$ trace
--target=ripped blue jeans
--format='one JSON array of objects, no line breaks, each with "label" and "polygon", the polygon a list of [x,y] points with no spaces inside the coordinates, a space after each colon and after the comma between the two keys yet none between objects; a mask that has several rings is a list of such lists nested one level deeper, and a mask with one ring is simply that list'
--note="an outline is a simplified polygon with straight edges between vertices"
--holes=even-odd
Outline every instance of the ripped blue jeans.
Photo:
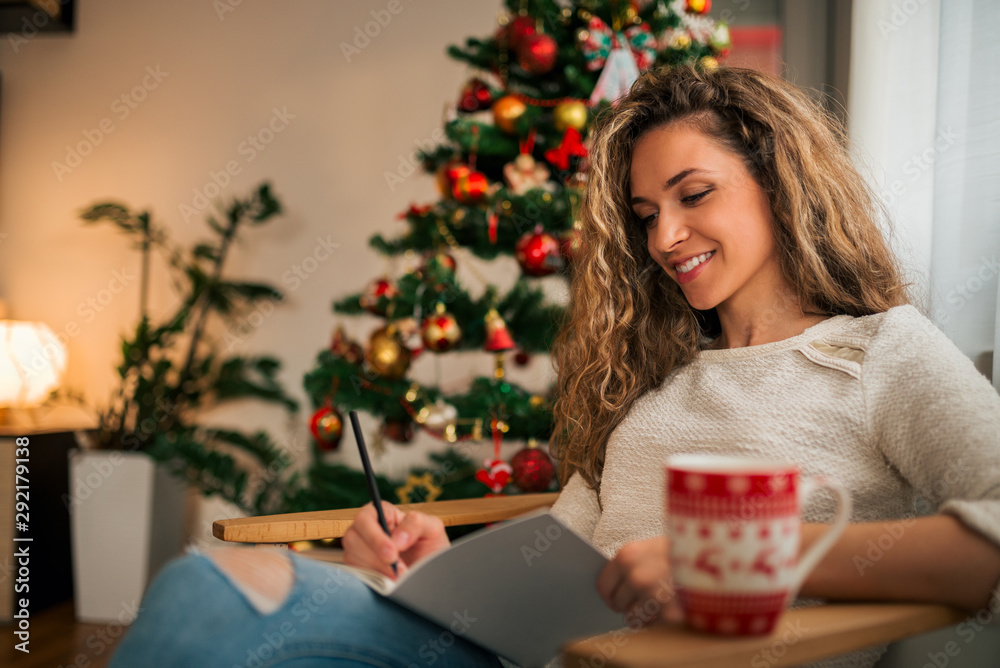
[{"label": "ripped blue jeans", "polygon": [[[110,668],[326,668],[333,666],[375,666],[380,668],[467,667],[497,668],[502,665],[493,654],[461,638],[461,633],[442,628],[375,594],[352,575],[335,567],[285,551],[291,561],[290,588],[283,600],[259,594],[240,582],[207,555],[198,553],[178,557],[164,567],[145,593],[138,615],[110,662]],[[265,574],[251,571],[250,578]],[[254,548],[225,548],[250,551]],[[250,552],[239,553],[244,559]]]}]

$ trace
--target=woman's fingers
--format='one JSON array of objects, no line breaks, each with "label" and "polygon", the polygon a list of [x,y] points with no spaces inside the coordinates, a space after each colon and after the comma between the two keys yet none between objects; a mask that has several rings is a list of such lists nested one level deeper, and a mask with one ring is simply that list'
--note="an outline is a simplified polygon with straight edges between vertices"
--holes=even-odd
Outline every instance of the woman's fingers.
[{"label": "woman's fingers", "polygon": [[370,569],[393,578],[391,562],[383,559],[363,540],[357,532],[349,529],[343,537],[342,541],[344,548],[344,564]]},{"label": "woman's fingers", "polygon": [[662,617],[667,623],[680,623],[684,621],[684,616],[682,607],[678,598],[676,595],[671,594],[670,599],[666,605]]},{"label": "woman's fingers", "polygon": [[[344,536],[345,560],[352,550],[359,550],[358,554],[373,555],[379,562],[389,565],[399,559],[399,550],[390,536],[386,534],[379,521],[378,516],[373,504],[369,503],[360,509],[353,523]],[[402,511],[387,502],[383,502],[383,511],[386,517],[386,522],[391,531],[401,521]],[[358,539],[349,538],[353,533]],[[362,544],[367,550],[361,551]]]},{"label": "woman's fingers", "polygon": [[615,560],[611,560],[604,567],[598,577],[596,584],[598,593],[606,605],[613,608],[613,596],[615,592],[621,584],[624,577],[620,563]]},{"label": "woman's fingers", "polygon": [[633,568],[626,568],[617,563],[617,568],[612,569],[613,576],[609,575],[609,580],[613,577],[613,582],[602,596],[610,608],[618,612],[628,612],[655,593],[652,586],[655,581],[641,566]]},{"label": "woman's fingers", "polygon": [[671,581],[664,579],[651,586],[646,586],[630,607],[625,617],[626,622],[630,627],[637,628],[659,622],[677,623],[683,621],[683,615],[679,600],[676,596]]},{"label": "woman's fingers", "polygon": [[411,565],[422,558],[447,547],[449,542],[441,519],[416,512],[405,513],[391,504],[383,501],[383,510],[391,535],[386,533],[379,521],[374,506],[369,503],[358,512],[352,525],[344,535],[345,562],[351,565],[360,565],[372,568],[392,576],[392,564],[397,563],[397,575],[405,572],[407,565]]},{"label": "woman's fingers", "polygon": [[597,583],[598,592],[605,604],[617,612],[624,612],[629,609],[628,603],[632,602],[635,596],[627,580],[628,574],[628,568],[618,560],[612,560],[605,567],[599,576]]},{"label": "woman's fingers", "polygon": [[424,557],[428,554],[448,546],[449,543],[442,519],[417,512],[411,512],[403,515],[399,523],[393,531],[393,542],[401,552],[407,552],[415,548],[418,553],[417,558]]},{"label": "woman's fingers", "polygon": [[598,592],[609,607],[617,612],[626,612],[637,619],[644,625],[659,619],[671,621],[677,618],[679,611],[670,579],[669,558],[669,547],[665,537],[626,544],[608,564],[599,576],[597,584]]}]

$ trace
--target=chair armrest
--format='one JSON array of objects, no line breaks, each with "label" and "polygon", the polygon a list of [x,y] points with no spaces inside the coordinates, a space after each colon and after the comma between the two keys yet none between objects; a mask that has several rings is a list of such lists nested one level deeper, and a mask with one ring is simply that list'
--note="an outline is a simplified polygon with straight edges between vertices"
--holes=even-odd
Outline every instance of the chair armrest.
[{"label": "chair armrest", "polygon": [[763,665],[773,668],[802,665],[874,645],[885,644],[914,635],[959,623],[968,616],[961,611],[942,605],[890,603],[834,603],[826,605],[789,610],[784,613],[777,628],[770,635],[753,637],[727,637],[694,632],[680,625],[656,625],[625,634],[618,631],[568,643],[564,648],[563,658],[565,665],[575,665],[577,659],[585,663],[595,656],[607,656],[609,646],[614,653],[607,663],[608,667],[649,668],[722,668]]},{"label": "chair armrest", "polygon": [[[213,535],[222,541],[248,543],[286,543],[298,541],[341,537],[351,525],[359,508],[306,512],[221,520],[213,522]],[[446,526],[453,526],[494,522],[504,520],[540,508],[552,506],[559,493],[545,493],[455,500],[399,505],[402,510],[417,511],[440,518]]]}]

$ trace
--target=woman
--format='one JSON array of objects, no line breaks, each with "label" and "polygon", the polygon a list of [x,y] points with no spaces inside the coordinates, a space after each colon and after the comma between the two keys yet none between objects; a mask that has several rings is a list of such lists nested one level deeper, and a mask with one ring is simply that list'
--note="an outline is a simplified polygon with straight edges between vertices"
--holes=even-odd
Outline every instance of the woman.
[{"label": "woman", "polygon": [[[644,75],[625,99],[600,121],[593,135],[590,180],[582,214],[586,247],[574,271],[572,313],[555,349],[559,386],[554,443],[564,488],[552,511],[611,559],[595,586],[630,627],[679,616],[675,605],[660,606],[669,577],[663,506],[662,462],[670,453],[699,452],[795,460],[804,474],[836,476],[853,492],[854,522],[807,580],[800,594],[807,597],[939,601],[972,610],[986,606],[1000,575],[1000,398],[961,353],[909,304],[897,267],[878,229],[875,202],[851,164],[836,126],[807,96],[781,81],[748,70],[682,68]],[[141,614],[112,665],[152,664],[149,655],[174,656],[178,666],[204,654],[206,632],[228,645],[216,651],[217,665],[254,665],[257,638],[276,628],[334,570],[278,553],[229,549],[177,561],[152,585]],[[456,639],[445,652],[427,649],[441,631],[382,601],[347,576],[338,575],[330,601],[311,613],[317,626],[281,640],[292,666],[333,665],[322,656],[371,665],[451,665],[496,665],[496,658]],[[385,504],[392,537],[384,535],[369,504],[344,537],[345,560],[392,575],[449,544],[440,520]],[[218,613],[200,611],[198,619],[219,619],[211,631],[191,621],[180,632],[200,634],[200,643],[163,635],[204,602],[207,589]],[[821,499],[804,508],[803,549],[824,529],[833,509]],[[878,648],[830,661],[827,665],[870,666],[882,651]],[[895,546],[871,560],[868,545],[891,529]],[[391,626],[404,641],[383,644],[377,631]],[[913,519],[921,498],[937,514]]]},{"label": "woman", "polygon": [[[836,125],[806,95],[787,84],[751,71],[723,69],[710,73],[679,69],[643,78],[594,135],[590,181],[585,209],[588,251],[573,281],[573,315],[557,347],[560,386],[555,440],[565,487],[557,507],[612,560],[597,588],[614,609],[639,611],[668,578],[662,509],[662,462],[670,453],[697,452],[797,461],[804,475],[836,476],[853,492],[853,523],[806,581],[801,596],[840,599],[935,601],[971,610],[999,606],[1000,548],[1000,398],[967,358],[907,302],[906,289],[878,228],[876,201],[852,165]],[[804,509],[803,550],[833,517],[832,505],[816,501]],[[882,651],[877,648],[830,664],[870,666]],[[897,549],[872,552],[888,533]]]}]

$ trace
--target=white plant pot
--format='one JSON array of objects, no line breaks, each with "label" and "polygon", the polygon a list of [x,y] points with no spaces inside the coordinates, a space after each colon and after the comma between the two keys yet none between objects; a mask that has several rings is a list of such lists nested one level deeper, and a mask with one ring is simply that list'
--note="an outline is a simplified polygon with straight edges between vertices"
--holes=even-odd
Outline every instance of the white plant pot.
[{"label": "white plant pot", "polygon": [[70,505],[76,618],[81,621],[130,623],[137,615],[141,599],[149,583],[165,563],[182,552],[187,533],[188,485],[168,474],[166,469],[144,453],[119,451],[73,450],[69,456]]}]

